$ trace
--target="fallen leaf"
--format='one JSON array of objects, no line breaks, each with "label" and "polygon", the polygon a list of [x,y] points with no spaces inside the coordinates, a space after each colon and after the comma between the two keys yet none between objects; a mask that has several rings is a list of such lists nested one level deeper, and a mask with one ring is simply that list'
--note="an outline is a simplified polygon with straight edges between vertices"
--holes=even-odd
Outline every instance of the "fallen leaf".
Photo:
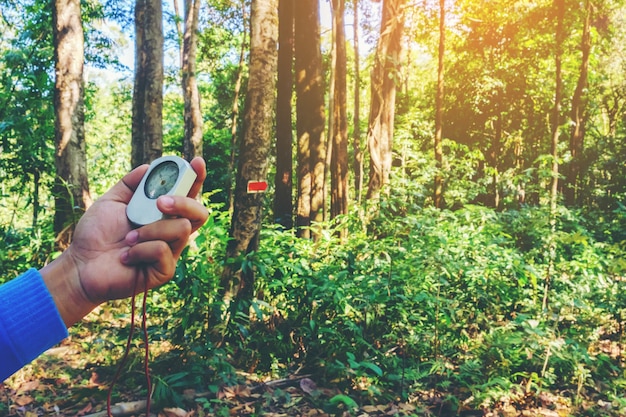
[{"label": "fallen leaf", "polygon": [[[379,411],[378,407],[377,406],[369,405],[365,405],[360,409],[365,412],[369,414],[369,413],[373,413]],[[380,410],[383,411],[385,410]]]},{"label": "fallen leaf", "polygon": [[250,390],[247,386],[237,385],[236,386],[224,387],[222,389],[217,395],[218,399],[225,399],[244,398],[248,398],[251,394]]},{"label": "fallen leaf", "polygon": [[17,393],[18,395],[24,393],[32,391],[37,390],[40,384],[40,380],[31,380],[33,381],[28,381],[24,383],[18,388]]},{"label": "fallen leaf", "polygon": [[389,408],[389,411],[386,412],[386,415],[390,415],[391,416],[396,415],[399,413],[399,409],[398,409],[397,405],[393,404],[391,404]]},{"label": "fallen leaf", "polygon": [[547,417],[559,417],[559,414],[555,411],[543,408],[539,410],[539,415]]},{"label": "fallen leaf", "polygon": [[186,417],[190,415],[191,414],[187,411],[183,409],[179,408],[164,408],[162,411],[164,416],[167,417]]},{"label": "fallen leaf", "polygon": [[409,411],[409,412],[417,410],[416,409],[416,407],[414,405],[405,403],[401,403],[400,405],[399,403],[399,408],[403,411]]},{"label": "fallen leaf", "polygon": [[33,398],[27,395],[22,395],[24,396],[18,396],[14,401],[17,405],[22,407],[32,403],[34,400]]},{"label": "fallen leaf", "polygon": [[321,410],[317,409],[311,409],[313,410],[309,410],[306,415],[308,417],[329,417],[329,414],[328,414]]},{"label": "fallen leaf", "polygon": [[81,409],[77,414],[77,416],[81,416],[85,415],[89,413],[93,410],[93,405],[89,402],[86,406]]}]

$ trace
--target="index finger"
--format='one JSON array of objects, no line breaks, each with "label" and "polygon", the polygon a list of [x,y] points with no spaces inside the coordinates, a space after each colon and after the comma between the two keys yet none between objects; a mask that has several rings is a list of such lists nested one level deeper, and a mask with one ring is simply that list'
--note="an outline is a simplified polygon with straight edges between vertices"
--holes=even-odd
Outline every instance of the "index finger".
[{"label": "index finger", "polygon": [[196,172],[197,176],[188,194],[189,197],[195,198],[200,191],[202,187],[203,183],[206,178],[206,163],[202,157],[195,157],[190,163],[195,172]]}]

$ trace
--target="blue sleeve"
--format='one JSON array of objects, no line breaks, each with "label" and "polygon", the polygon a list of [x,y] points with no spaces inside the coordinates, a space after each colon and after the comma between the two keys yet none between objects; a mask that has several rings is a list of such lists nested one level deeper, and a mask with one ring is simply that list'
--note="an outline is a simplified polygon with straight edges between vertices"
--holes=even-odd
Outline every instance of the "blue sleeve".
[{"label": "blue sleeve", "polygon": [[67,329],[41,276],[37,270],[31,269],[22,275],[0,286],[0,383],[45,351],[68,336]]}]

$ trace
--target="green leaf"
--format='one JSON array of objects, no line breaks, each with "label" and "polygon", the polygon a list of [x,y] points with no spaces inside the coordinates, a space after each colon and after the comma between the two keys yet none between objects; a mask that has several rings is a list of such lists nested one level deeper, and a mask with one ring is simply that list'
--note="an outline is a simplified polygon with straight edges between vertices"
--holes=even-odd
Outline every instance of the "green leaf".
[{"label": "green leaf", "polygon": [[358,404],[350,397],[346,395],[342,394],[338,394],[333,397],[329,400],[330,404],[334,406],[339,405],[337,404],[342,403],[345,405],[350,409],[353,409],[358,408]]},{"label": "green leaf", "polygon": [[381,377],[383,374],[383,372],[381,368],[377,365],[373,363],[369,362],[361,362],[360,365],[361,366],[369,369],[374,372],[377,376]]}]

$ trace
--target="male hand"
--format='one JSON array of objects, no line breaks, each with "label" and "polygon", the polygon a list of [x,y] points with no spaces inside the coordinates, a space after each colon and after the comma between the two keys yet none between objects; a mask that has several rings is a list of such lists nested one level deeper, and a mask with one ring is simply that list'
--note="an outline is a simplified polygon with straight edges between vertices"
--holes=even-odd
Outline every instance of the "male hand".
[{"label": "male hand", "polygon": [[189,162],[198,176],[187,197],[173,196],[162,196],[157,201],[157,206],[168,218],[134,229],[126,216],[126,207],[149,165],[138,167],[123,178],[88,209],[77,225],[71,245],[61,256],[40,271],[52,295],[64,321],[68,327],[78,321],[98,305],[108,300],[130,297],[134,292],[144,291],[146,283],[149,289],[162,285],[173,277],[177,261],[188,242],[189,236],[205,222],[208,216],[206,208],[194,198],[200,189],[206,176],[205,162],[201,157]]}]

